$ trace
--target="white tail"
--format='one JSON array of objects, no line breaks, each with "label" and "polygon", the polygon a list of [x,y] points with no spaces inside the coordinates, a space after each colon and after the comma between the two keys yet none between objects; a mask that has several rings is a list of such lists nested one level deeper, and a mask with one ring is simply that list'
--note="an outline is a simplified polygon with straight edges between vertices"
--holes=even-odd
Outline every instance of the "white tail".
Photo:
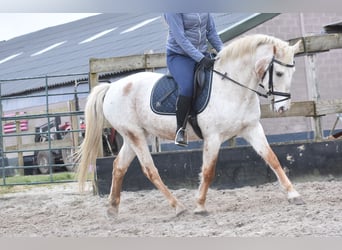
[{"label": "white tail", "polygon": [[96,158],[102,155],[102,147],[101,143],[102,131],[106,120],[103,113],[103,100],[110,86],[108,82],[94,87],[88,97],[84,112],[86,128],[84,141],[82,142],[78,151],[76,154],[76,161],[79,162],[78,169],[78,180],[80,188],[83,192],[84,188],[84,184],[87,178],[87,174],[91,171],[94,172],[96,163]]}]

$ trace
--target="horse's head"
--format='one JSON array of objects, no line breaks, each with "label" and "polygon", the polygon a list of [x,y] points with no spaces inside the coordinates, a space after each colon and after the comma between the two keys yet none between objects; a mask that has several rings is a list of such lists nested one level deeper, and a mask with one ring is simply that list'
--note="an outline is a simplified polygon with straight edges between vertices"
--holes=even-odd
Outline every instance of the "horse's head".
[{"label": "horse's head", "polygon": [[267,42],[259,46],[256,51],[256,57],[255,70],[257,77],[261,82],[261,85],[268,89],[268,95],[272,96],[271,107],[273,111],[282,113],[290,108],[291,97],[290,92],[292,77],[295,70],[294,59],[294,55],[298,52],[301,41],[292,46],[288,45],[288,43],[275,38],[272,38]]}]

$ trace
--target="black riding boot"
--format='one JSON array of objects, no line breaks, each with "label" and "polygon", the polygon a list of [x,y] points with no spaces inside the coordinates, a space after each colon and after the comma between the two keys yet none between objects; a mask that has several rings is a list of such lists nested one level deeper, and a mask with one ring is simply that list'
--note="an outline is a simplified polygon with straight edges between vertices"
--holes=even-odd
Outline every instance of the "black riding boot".
[{"label": "black riding boot", "polygon": [[176,108],[177,130],[175,140],[175,144],[178,145],[183,146],[187,146],[188,144],[187,135],[185,130],[191,105],[192,99],[192,97],[189,97],[180,95],[177,100],[176,107]]}]

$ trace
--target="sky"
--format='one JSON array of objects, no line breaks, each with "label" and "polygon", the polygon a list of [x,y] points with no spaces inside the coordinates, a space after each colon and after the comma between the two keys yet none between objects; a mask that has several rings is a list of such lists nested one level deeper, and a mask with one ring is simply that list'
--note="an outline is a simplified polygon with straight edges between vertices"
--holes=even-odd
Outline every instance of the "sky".
[{"label": "sky", "polygon": [[0,13],[0,25],[1,23],[0,32],[0,41],[9,40],[12,38],[16,37],[39,30],[49,27],[54,26],[65,23],[84,18],[92,15],[96,15],[96,13]]}]

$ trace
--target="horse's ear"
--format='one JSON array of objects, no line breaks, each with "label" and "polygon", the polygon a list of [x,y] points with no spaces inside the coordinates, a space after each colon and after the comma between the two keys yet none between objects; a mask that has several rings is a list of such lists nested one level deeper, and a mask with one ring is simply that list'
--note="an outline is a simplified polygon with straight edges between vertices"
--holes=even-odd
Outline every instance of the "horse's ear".
[{"label": "horse's ear", "polygon": [[267,57],[266,57],[259,59],[255,64],[255,71],[257,75],[257,76],[260,80],[263,76],[268,66],[269,60],[269,58]]},{"label": "horse's ear", "polygon": [[293,45],[294,54],[296,54],[300,52],[300,49],[302,44],[302,40],[298,40],[300,41],[297,41],[297,43]]}]

